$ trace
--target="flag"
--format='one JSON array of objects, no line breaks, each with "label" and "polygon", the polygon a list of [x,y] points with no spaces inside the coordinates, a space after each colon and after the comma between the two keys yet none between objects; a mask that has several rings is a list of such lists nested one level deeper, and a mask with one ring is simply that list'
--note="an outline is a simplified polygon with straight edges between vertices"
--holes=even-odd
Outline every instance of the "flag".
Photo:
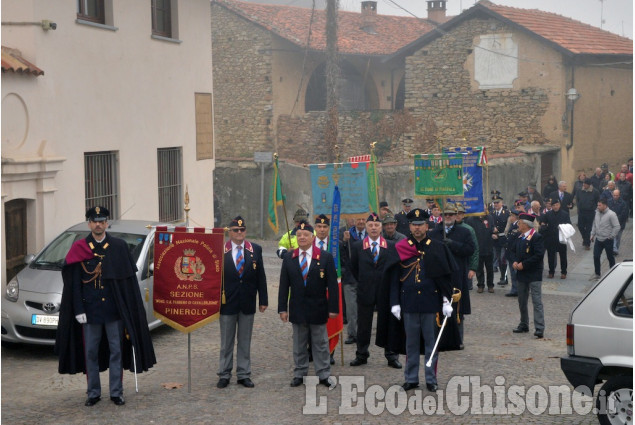
[{"label": "flag", "polygon": [[341,199],[338,186],[336,185],[333,192],[333,202],[331,214],[331,223],[329,241],[329,251],[332,255],[337,269],[339,298],[339,313],[337,317],[328,319],[327,324],[327,332],[329,340],[329,350],[332,354],[337,345],[343,329],[342,291],[341,285],[341,271],[339,259],[339,229],[341,205]]},{"label": "flag", "polygon": [[270,190],[268,208],[268,223],[272,230],[277,234],[279,230],[278,212],[277,208],[283,204],[283,196],[281,187],[281,183],[279,175],[278,161],[275,157],[273,168],[273,179],[272,186]]},{"label": "flag", "polygon": [[487,165],[488,163],[488,161],[486,153],[486,148],[483,146],[484,147],[480,147],[480,153],[478,161],[478,165],[480,166]]},{"label": "flag", "polygon": [[377,212],[379,208],[378,203],[378,194],[377,196],[378,181],[376,167],[377,159],[373,151],[371,151],[371,157],[368,163],[368,171],[367,175],[368,183],[368,195],[369,207],[370,211]]}]

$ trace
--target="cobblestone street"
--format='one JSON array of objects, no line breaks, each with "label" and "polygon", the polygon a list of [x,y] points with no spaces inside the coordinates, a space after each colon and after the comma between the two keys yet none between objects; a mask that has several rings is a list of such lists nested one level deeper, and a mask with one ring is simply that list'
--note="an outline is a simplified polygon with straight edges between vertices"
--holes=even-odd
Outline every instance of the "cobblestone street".
[{"label": "cobblestone street", "polygon": [[[303,414],[306,391],[304,386],[289,388],[293,370],[291,325],[281,322],[276,310],[280,261],[275,255],[276,242],[270,241],[255,241],[263,244],[267,273],[270,305],[264,314],[256,313],[252,345],[252,378],[256,388],[250,389],[237,385],[235,375],[226,389],[216,389],[220,337],[219,324],[215,322],[191,334],[191,392],[188,392],[188,336],[165,326],[152,333],[158,363],[149,372],[138,375],[139,392],[135,393],[134,375],[126,371],[124,377],[126,406],[117,407],[106,398],[92,408],[84,407],[86,378],[82,375],[59,375],[52,347],[30,346],[2,346],[2,422],[6,424],[211,424],[216,423],[301,424],[401,424],[406,423],[429,424],[451,423],[462,424],[597,424],[595,414],[551,414],[559,405],[550,403],[549,409],[536,415],[525,409],[515,414],[479,414],[470,411],[476,403],[472,403],[465,414],[455,414],[448,407],[448,399],[456,399],[456,394],[445,394],[435,400],[444,403],[443,414],[415,415],[407,409],[396,416],[384,408],[378,416],[367,410],[384,399],[371,403],[371,394],[366,390],[367,403],[363,414],[339,414],[344,397],[341,384],[331,390],[321,386],[317,388],[317,397],[326,397],[327,414]],[[565,326],[572,309],[594,283],[589,281],[593,268],[592,251],[583,251],[580,236],[575,234],[576,253],[569,252],[569,274],[566,280],[546,279],[546,257],[543,290],[546,324],[545,339],[536,339],[531,334],[514,334],[510,331],[517,325],[519,317],[517,299],[503,296],[507,289],[497,286],[495,294],[470,292],[473,313],[465,320],[465,350],[441,353],[438,367],[439,389],[444,390],[453,377],[465,376],[480,377],[480,385],[525,386],[526,390],[533,385],[570,387],[560,368],[560,357],[566,355]],[[391,385],[403,383],[403,370],[388,368],[382,350],[372,345],[368,365],[353,368],[347,364],[355,357],[355,345],[344,345],[344,367],[341,363],[340,346],[336,348],[332,377],[363,376],[365,389],[377,384],[387,390]],[[632,258],[632,226],[630,221],[623,237],[619,261]],[[102,373],[102,390],[107,397],[107,373]],[[164,389],[164,383],[179,383],[184,385],[177,389]],[[409,392],[408,395],[431,396],[424,386],[423,392]],[[609,270],[606,260],[602,267],[603,274]],[[359,393],[360,399],[352,403],[363,402],[364,393]],[[506,407],[514,407],[506,398]],[[421,382],[425,382],[421,366]]]}]

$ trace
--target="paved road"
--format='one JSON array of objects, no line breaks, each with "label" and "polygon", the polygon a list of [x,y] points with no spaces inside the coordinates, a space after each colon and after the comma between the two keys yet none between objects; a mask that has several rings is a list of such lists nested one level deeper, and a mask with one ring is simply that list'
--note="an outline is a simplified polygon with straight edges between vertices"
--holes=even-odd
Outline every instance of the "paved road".
[{"label": "paved road", "polygon": [[[332,374],[341,380],[353,376],[363,377],[366,391],[361,394],[363,414],[340,413],[340,405],[350,398],[340,385],[331,391],[324,387],[317,388],[317,396],[326,398],[326,414],[303,414],[303,406],[315,404],[306,401],[305,387],[289,388],[292,375],[292,358],[291,325],[280,322],[276,307],[280,261],[275,256],[275,242],[261,241],[267,254],[265,260],[271,304],[265,314],[257,313],[252,348],[253,390],[237,386],[234,377],[229,387],[220,390],[215,387],[220,337],[218,323],[213,323],[191,334],[192,391],[188,394],[188,336],[165,326],[152,333],[159,363],[147,373],[139,375],[140,392],[135,393],[133,375],[126,371],[124,378],[126,405],[119,408],[106,399],[91,408],[84,407],[85,379],[83,375],[58,375],[57,361],[50,347],[22,346],[2,347],[2,382],[1,419],[4,424],[210,424],[214,423],[393,424],[411,423],[502,424],[597,424],[594,414],[553,414],[549,409],[536,415],[526,409],[506,414],[480,414],[471,409],[478,404],[472,401],[466,414],[447,407],[462,394],[446,393],[441,402],[424,389],[408,402],[415,403],[419,397],[429,403],[441,403],[444,407],[443,412],[431,408],[432,414],[418,414],[417,404],[401,410],[398,403],[393,413],[381,407],[384,389],[394,401],[394,392],[389,387],[403,382],[403,371],[388,368],[381,349],[372,346],[368,365],[354,368],[347,365],[354,357],[354,345],[344,345],[345,366],[341,366],[338,346]],[[441,354],[438,371],[440,389],[452,388],[464,376],[480,379],[480,386],[488,385],[497,394],[505,395],[512,385],[524,386],[531,395],[542,393],[539,387],[558,386],[571,390],[559,367],[559,357],[566,353],[565,326],[570,311],[593,283],[587,280],[592,273],[592,251],[581,250],[581,241],[576,234],[576,254],[570,255],[569,277],[565,281],[545,278],[543,297],[547,327],[544,339],[539,340],[528,334],[518,335],[511,333],[519,318],[516,298],[503,297],[505,290],[497,286],[495,294],[471,292],[473,313],[465,322],[465,350]],[[632,258],[632,228],[630,223],[624,236],[621,259]],[[181,383],[183,387],[176,389],[163,388],[166,383]],[[107,376],[105,372],[102,376],[102,387],[107,395]],[[508,400],[498,407],[514,407]],[[549,408],[558,408],[557,403],[550,403]],[[609,269],[605,261],[603,272]]]}]

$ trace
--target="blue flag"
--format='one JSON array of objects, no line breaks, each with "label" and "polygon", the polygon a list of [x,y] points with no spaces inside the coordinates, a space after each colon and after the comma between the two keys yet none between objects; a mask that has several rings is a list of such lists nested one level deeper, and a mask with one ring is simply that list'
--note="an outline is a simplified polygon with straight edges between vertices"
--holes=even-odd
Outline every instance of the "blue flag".
[{"label": "blue flag", "polygon": [[339,257],[339,232],[340,222],[341,200],[339,189],[337,185],[335,185],[333,193],[333,201],[331,215],[330,238],[329,236],[330,244],[330,251],[334,259],[337,270],[338,277],[341,277]]}]

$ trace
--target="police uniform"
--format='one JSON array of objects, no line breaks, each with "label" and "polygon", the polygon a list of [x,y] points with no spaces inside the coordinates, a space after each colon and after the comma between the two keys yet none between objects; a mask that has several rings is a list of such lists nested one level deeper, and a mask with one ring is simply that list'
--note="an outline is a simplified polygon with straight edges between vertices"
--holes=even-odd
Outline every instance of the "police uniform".
[{"label": "police uniform", "polygon": [[[395,246],[400,262],[391,269],[391,284],[390,301],[394,315],[396,306],[403,317],[405,333],[406,366],[404,371],[405,381],[403,388],[408,390],[419,386],[419,370],[421,349],[423,344],[426,362],[429,360],[436,339],[437,315],[441,310],[443,297],[449,300],[452,294],[452,286],[451,279],[454,268],[450,252],[442,242],[425,237],[419,242],[411,235],[406,239],[399,241]],[[435,353],[431,367],[425,367],[425,379],[429,390],[435,391],[437,387],[437,379],[436,374],[438,354]],[[415,209],[408,214],[410,222],[417,224],[427,223],[428,215],[423,209]],[[451,335],[444,332],[444,336]]]},{"label": "police uniform", "polygon": [[[504,231],[506,227],[509,216],[509,211],[505,205],[502,205],[499,211],[494,207],[490,213],[493,223],[493,234],[498,236],[494,240],[493,247],[494,269],[499,268],[500,272],[500,278],[499,285],[507,285],[507,280],[505,276],[507,264],[505,257],[505,251],[506,239]],[[496,192],[492,199],[495,203],[499,202],[502,204],[503,198]]]},{"label": "police uniform", "polygon": [[[71,373],[84,372],[87,376],[87,395],[86,406],[94,406],[101,398],[100,372],[109,368],[109,391],[111,400],[117,405],[125,404],[123,397],[122,372],[124,368],[139,372],[147,370],[154,365],[156,361],[136,274],[136,266],[126,242],[105,232],[109,211],[103,207],[94,207],[85,212],[90,227],[99,222],[104,222],[103,238],[98,242],[95,238],[96,226],[86,238],[76,241],[67,254],[62,272],[64,283],[55,351],[59,357],[59,373]],[[105,332],[107,343],[101,340]]]},{"label": "police uniform", "polygon": [[[408,235],[410,231],[409,228],[409,223],[407,217],[407,212],[403,209],[393,217],[397,220],[397,226],[396,231],[404,235]],[[402,199],[402,204],[407,207],[412,206],[413,200],[409,198]]]}]

